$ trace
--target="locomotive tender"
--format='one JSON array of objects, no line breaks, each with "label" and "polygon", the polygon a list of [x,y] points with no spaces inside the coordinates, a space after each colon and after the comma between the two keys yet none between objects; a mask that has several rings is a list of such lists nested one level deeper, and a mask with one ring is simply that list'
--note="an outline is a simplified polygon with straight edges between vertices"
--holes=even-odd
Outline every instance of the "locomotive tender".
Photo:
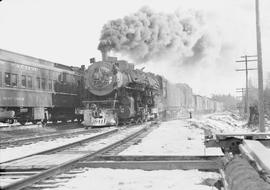
[{"label": "locomotive tender", "polygon": [[29,122],[36,123],[39,121],[49,121],[57,122],[58,120],[65,121],[72,119],[82,120],[81,115],[75,113],[75,108],[80,107],[80,95],[83,83],[82,72],[81,68],[70,67],[60,64],[20,54],[0,49],[0,122],[13,123],[15,119],[22,124]]}]

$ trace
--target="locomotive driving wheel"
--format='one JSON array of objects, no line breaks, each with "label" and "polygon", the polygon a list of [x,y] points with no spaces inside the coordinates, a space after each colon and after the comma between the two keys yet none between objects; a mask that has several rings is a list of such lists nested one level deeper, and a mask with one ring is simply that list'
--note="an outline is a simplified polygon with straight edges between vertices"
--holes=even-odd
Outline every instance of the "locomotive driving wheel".
[{"label": "locomotive driving wheel", "polygon": [[10,118],[9,120],[8,118],[5,122],[9,124],[13,124],[14,123],[14,119]]}]

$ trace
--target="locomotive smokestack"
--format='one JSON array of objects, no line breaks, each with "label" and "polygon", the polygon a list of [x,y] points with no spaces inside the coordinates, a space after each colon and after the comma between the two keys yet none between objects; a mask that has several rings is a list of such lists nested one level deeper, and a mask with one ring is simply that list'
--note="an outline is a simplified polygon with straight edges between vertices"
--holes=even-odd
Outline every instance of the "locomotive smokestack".
[{"label": "locomotive smokestack", "polygon": [[106,61],[107,59],[107,53],[109,53],[105,50],[103,50],[101,51],[102,55],[102,61]]}]

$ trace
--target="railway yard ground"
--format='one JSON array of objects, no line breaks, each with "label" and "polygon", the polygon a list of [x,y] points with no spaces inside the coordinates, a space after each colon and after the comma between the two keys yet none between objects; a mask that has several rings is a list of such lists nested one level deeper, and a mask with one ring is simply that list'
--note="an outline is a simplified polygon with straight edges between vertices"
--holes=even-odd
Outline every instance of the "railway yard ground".
[{"label": "railway yard ground", "polygon": [[[176,159],[182,156],[199,158],[205,155],[209,160],[224,156],[220,148],[206,148],[204,144],[204,136],[206,131],[229,133],[244,133],[256,131],[256,128],[248,128],[245,121],[241,120],[239,115],[227,112],[199,116],[192,119],[173,120],[164,122],[117,128],[113,127],[89,129],[71,127],[67,129],[59,127],[43,127],[37,126],[35,127],[15,128],[12,133],[12,127],[0,129],[1,138],[0,157],[0,184],[1,188],[12,189],[12,187],[19,189],[21,186],[9,186],[10,184],[25,179],[31,175],[36,182],[27,183],[24,187],[28,189],[108,189],[112,190],[129,189],[154,189],[169,189],[210,190],[219,189],[219,181],[222,177],[222,173],[217,172],[216,167],[206,160],[205,164],[205,168],[209,167],[213,170],[206,170],[201,166],[203,170],[198,170],[191,167],[189,161],[186,166],[182,159],[182,166],[185,170],[180,169],[170,161],[170,165],[166,165],[166,159]],[[69,162],[74,165],[68,169],[64,172],[55,173],[54,177],[40,177],[37,181],[35,176],[44,171],[48,173],[56,168],[59,172],[59,167]],[[270,132],[270,123],[267,122],[266,130]],[[75,164],[73,163],[75,159],[81,159],[80,156],[84,158]],[[15,133],[14,144],[10,137]],[[5,141],[10,142],[10,144],[4,144]],[[142,161],[138,163],[139,159],[143,159]],[[2,137],[7,138],[3,141]],[[193,161],[196,166],[196,160]],[[72,146],[68,147],[72,142]],[[28,137],[29,139],[23,142]]]}]

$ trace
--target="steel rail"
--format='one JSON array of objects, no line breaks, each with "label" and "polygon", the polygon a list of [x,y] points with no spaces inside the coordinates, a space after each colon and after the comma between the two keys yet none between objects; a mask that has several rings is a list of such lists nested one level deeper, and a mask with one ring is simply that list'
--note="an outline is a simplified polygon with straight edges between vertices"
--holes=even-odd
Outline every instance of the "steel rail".
[{"label": "steel rail", "polygon": [[36,155],[52,153],[54,152],[63,150],[67,148],[70,148],[79,144],[85,143],[86,142],[93,141],[100,138],[107,136],[116,132],[120,130],[119,129],[116,129],[103,133],[84,139],[71,143],[54,148],[48,150],[42,151],[35,153],[24,156],[10,160],[2,162],[0,162],[0,172],[1,170],[1,164],[4,164],[18,160],[29,157]]},{"label": "steel rail", "polygon": [[94,158],[96,156],[100,154],[102,154],[115,148],[122,144],[127,142],[135,138],[142,133],[146,131],[150,128],[147,124],[146,126],[145,126],[141,129],[130,135],[124,138],[95,152],[89,153],[79,158],[74,159],[70,161],[68,161],[60,165],[51,168],[40,173],[34,175],[28,178],[20,180],[14,183],[4,186],[1,187],[1,189],[6,190],[18,190],[24,188],[44,179],[64,172],[71,169],[73,167],[79,162],[90,158]]},{"label": "steel rail", "polygon": [[[27,122],[27,123],[23,125],[18,123],[16,124],[17,123],[11,124],[3,125],[0,127],[0,131],[5,131],[5,129],[10,128],[10,129],[15,128],[16,128],[20,129],[24,127],[28,127],[32,126],[34,127],[35,125],[38,126],[42,126],[42,123],[41,122],[35,123],[37,124],[30,123],[32,122]],[[52,123],[50,120],[49,122],[51,123],[46,123],[46,127],[50,127],[57,126],[55,127],[62,126],[67,126],[72,124],[75,125],[81,126],[83,125],[77,122],[78,121],[74,122],[70,122],[62,123],[63,122],[57,123]]]},{"label": "steel rail", "polygon": [[77,131],[69,133],[67,132],[69,131],[62,133],[57,133],[49,135],[50,134],[46,135],[40,136],[28,138],[23,138],[11,141],[1,142],[0,143],[0,147],[4,147],[5,146],[7,147],[9,145],[15,145],[21,143],[29,142],[33,141],[38,140],[42,141],[43,139],[54,138],[60,137],[65,136],[63,137],[69,136],[81,134],[88,133],[92,132],[88,130],[84,130],[82,131]]}]

